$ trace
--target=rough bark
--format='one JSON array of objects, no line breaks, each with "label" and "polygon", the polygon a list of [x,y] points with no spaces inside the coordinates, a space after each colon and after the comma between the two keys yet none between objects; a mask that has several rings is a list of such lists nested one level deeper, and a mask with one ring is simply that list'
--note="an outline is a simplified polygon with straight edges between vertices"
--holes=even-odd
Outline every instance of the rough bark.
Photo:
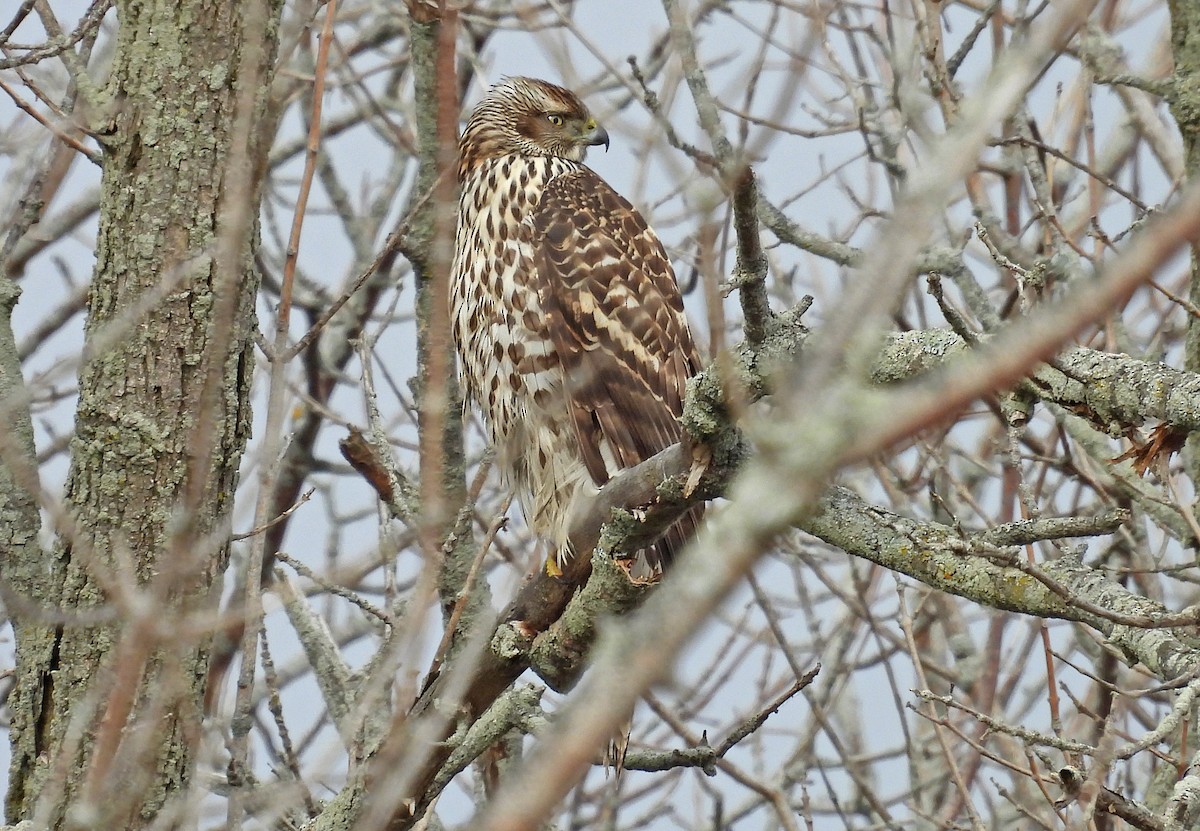
[{"label": "rough bark", "polygon": [[[1193,179],[1200,164],[1200,7],[1186,0],[1172,0],[1170,4],[1172,53],[1175,65],[1175,72],[1168,101],[1183,140],[1185,176]],[[1185,343],[1184,368],[1193,372],[1200,371],[1200,321],[1193,317],[1189,319]],[[1193,245],[1189,299],[1192,304],[1200,304],[1200,257]],[[1200,481],[1200,455],[1193,440],[1188,443],[1188,471],[1193,481]]]},{"label": "rough bark", "polygon": [[17,619],[18,677],[13,697],[13,757],[6,813],[11,821],[40,816],[53,827],[142,828],[187,789],[199,727],[211,627],[204,617],[228,556],[228,515],[250,426],[249,397],[257,274],[253,266],[254,220],[269,131],[260,130],[274,59],[279,3],[230,4],[213,0],[151,0],[118,4],[119,31],[107,102],[93,102],[107,122],[91,124],[105,144],[100,224],[86,326],[86,348],[64,514],[51,557],[15,561],[26,612]]},{"label": "rough bark", "polygon": [[[35,496],[38,486],[32,422],[10,320],[21,290],[7,277],[0,277],[0,409],[9,430],[4,431],[0,451],[0,577],[0,592],[17,636],[18,658],[35,656],[47,647],[38,627],[23,625],[21,614],[21,598],[34,596],[43,581],[57,585],[59,575],[54,568],[55,561],[45,558],[37,537],[40,527],[40,519]],[[10,733],[15,758],[18,752],[28,753],[33,750],[31,731],[22,732],[17,728],[28,711],[21,704],[32,697],[21,695],[28,690],[19,684],[10,695],[13,728]],[[15,793],[18,780],[14,777],[10,795]]]}]

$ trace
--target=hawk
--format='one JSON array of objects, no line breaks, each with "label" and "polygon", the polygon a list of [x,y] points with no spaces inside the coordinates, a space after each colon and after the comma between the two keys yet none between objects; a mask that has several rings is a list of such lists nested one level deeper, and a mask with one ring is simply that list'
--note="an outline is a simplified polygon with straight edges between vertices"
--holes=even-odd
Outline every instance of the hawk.
[{"label": "hawk", "polygon": [[[546,565],[551,571],[571,554],[568,536],[573,515],[584,499],[617,474],[681,440],[680,417],[686,382],[701,367],[672,267],[661,242],[638,211],[583,162],[588,147],[609,144],[608,135],[573,92],[542,80],[513,76],[494,86],[473,111],[460,138],[460,199],[451,284],[451,322],[466,391],[481,407],[498,465],[513,486],[531,530],[555,548]],[[665,565],[693,532],[701,511],[693,508],[644,554],[652,569]]]}]

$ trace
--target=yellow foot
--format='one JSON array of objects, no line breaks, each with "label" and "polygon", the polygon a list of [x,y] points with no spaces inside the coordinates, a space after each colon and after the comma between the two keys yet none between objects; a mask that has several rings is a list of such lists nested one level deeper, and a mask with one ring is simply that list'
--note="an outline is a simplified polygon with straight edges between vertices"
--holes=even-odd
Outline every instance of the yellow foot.
[{"label": "yellow foot", "polygon": [[547,574],[552,577],[561,577],[563,573],[558,561],[558,557],[556,552],[552,552],[547,558],[545,564],[545,570]]}]

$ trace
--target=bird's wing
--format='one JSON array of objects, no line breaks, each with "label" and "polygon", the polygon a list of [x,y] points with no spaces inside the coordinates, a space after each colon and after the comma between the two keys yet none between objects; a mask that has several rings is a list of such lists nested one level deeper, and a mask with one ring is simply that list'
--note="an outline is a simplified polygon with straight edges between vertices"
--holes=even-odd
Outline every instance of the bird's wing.
[{"label": "bird's wing", "polygon": [[539,297],[565,377],[568,403],[583,459],[593,480],[601,485],[619,470],[631,467],[681,439],[679,420],[687,379],[700,369],[699,357],[684,315],[682,299],[665,248],[637,210],[589,168],[583,167],[550,180],[531,219],[529,243],[535,269]]}]

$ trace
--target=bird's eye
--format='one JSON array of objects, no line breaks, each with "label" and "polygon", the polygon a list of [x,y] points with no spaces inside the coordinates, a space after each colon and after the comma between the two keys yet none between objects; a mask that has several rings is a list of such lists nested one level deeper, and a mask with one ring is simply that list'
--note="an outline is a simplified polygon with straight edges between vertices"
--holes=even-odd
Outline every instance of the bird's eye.
[{"label": "bird's eye", "polygon": [[561,127],[564,123],[564,119],[561,115],[553,114],[547,114],[547,120],[553,125],[557,127]]}]

